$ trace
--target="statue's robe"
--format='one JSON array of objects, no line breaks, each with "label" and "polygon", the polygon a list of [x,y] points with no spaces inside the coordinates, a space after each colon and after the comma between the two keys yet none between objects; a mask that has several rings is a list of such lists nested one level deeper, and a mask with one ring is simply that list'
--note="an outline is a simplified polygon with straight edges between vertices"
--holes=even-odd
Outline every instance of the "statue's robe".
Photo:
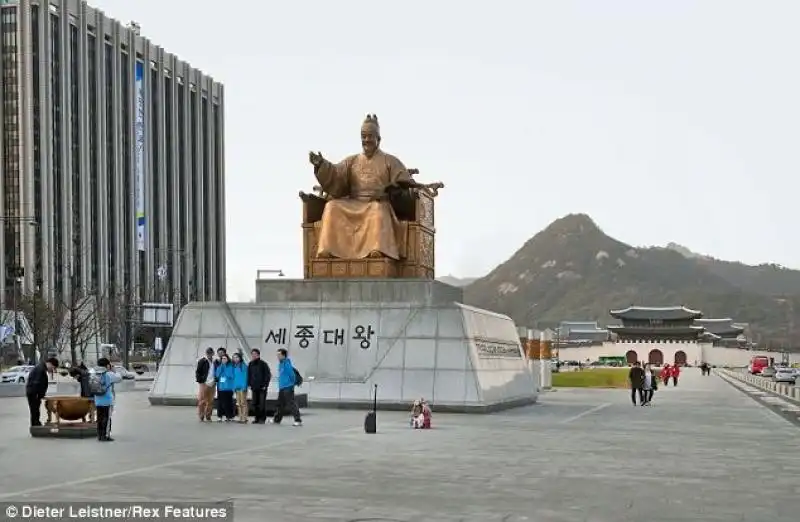
[{"label": "statue's robe", "polygon": [[324,209],[319,237],[317,255],[321,257],[333,257],[347,259],[361,259],[377,253],[396,260],[400,259],[398,246],[401,227],[386,195],[387,187],[403,181],[413,181],[404,165],[395,157],[378,150],[370,158],[363,154],[351,155],[336,165],[325,160],[315,169],[315,175],[323,191],[331,197]]}]

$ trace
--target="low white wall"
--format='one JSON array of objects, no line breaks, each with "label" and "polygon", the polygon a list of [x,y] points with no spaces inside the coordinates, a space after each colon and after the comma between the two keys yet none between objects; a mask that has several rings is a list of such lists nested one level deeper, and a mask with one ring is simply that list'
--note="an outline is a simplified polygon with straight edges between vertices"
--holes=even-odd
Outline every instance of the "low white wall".
[{"label": "low white wall", "polygon": [[758,375],[754,375],[741,371],[737,371],[721,369],[717,372],[724,377],[732,379],[749,384],[757,388],[767,391],[794,401],[800,403],[800,387],[790,385],[783,383],[778,383]]},{"label": "low white wall", "polygon": [[[783,354],[778,352],[772,352],[760,350],[745,350],[727,347],[709,346],[704,351],[704,356],[709,364],[720,366],[747,367],[754,356],[765,356],[774,359],[775,363],[781,363]],[[800,353],[790,353],[789,358],[790,364],[800,363]]]},{"label": "low white wall", "polygon": [[[630,351],[636,352],[638,361],[649,361],[651,351],[660,350],[665,363],[674,363],[676,354],[682,350],[686,355],[686,363],[695,365],[705,362],[717,366],[746,367],[754,356],[761,355],[773,358],[777,364],[782,360],[782,353],[757,350],[746,350],[734,348],[714,346],[708,343],[677,342],[673,343],[625,342],[606,342],[601,345],[596,345],[576,347],[559,347],[559,359],[563,361],[572,360],[583,362],[590,362],[597,361],[601,356],[624,357]],[[800,353],[792,353],[790,357],[790,364],[800,363]]]},{"label": "low white wall", "polygon": [[[699,343],[639,342],[606,342],[601,345],[597,345],[577,347],[559,347],[559,359],[563,361],[572,360],[583,362],[592,362],[597,360],[601,357],[626,357],[630,351],[635,352],[637,361],[648,362],[652,359],[671,364],[675,362],[677,353],[684,352],[686,363],[694,365],[702,362],[701,356],[704,345]],[[660,351],[660,357],[656,356]]]}]

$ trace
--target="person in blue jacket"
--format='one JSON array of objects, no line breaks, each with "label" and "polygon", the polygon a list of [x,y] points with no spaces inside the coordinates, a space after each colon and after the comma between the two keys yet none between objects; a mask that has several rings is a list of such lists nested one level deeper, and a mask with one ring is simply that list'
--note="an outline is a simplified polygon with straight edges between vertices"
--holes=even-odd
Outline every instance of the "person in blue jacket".
[{"label": "person in blue jacket", "polygon": [[91,389],[93,380],[96,384],[96,388],[92,390],[95,404],[97,419],[97,431],[98,441],[105,442],[110,442],[114,440],[111,436],[111,418],[115,397],[114,384],[120,383],[122,380],[121,376],[111,370],[111,365],[108,358],[103,357],[97,360],[97,367],[90,373],[89,380]]},{"label": "person in blue jacket", "polygon": [[234,367],[227,354],[220,357],[220,363],[215,370],[215,376],[217,383],[217,396],[218,416],[221,423],[223,419],[228,422],[232,421],[234,417],[234,402],[235,374]]},{"label": "person in blue jacket", "polygon": [[288,410],[294,417],[294,426],[302,426],[302,420],[298,407],[296,403],[294,389],[297,384],[297,374],[286,349],[281,348],[277,350],[277,357],[279,362],[278,369],[278,385],[279,389],[277,403],[275,413],[271,423],[276,424],[280,424],[282,420],[284,411]]},{"label": "person in blue jacket", "polygon": [[237,412],[240,423],[248,423],[248,406],[247,399],[248,377],[248,368],[240,353],[234,353],[232,358],[234,390],[235,395]]}]

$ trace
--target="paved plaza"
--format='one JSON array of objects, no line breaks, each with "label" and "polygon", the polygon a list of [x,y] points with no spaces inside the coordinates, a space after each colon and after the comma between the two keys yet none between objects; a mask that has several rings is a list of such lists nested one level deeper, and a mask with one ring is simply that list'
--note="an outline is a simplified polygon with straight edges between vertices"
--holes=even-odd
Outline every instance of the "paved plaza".
[{"label": "paved plaza", "polygon": [[115,443],[100,444],[92,440],[31,439],[27,433],[27,415],[25,399],[0,399],[0,463],[0,500],[234,500],[236,521],[461,521],[602,522],[741,521],[776,522],[797,520],[800,510],[800,430],[720,379],[686,370],[679,387],[659,390],[652,408],[632,408],[625,390],[561,390],[545,394],[537,406],[491,415],[434,415],[435,430],[410,431],[404,413],[379,413],[379,434],[363,434],[363,412],[308,410],[304,427],[198,424],[191,408],[149,407],[145,392],[121,393],[114,419]]}]

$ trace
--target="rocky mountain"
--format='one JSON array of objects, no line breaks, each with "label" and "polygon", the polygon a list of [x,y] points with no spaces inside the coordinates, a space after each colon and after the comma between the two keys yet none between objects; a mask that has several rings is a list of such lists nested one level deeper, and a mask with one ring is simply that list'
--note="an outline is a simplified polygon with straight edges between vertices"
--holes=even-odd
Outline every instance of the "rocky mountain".
[{"label": "rocky mountain", "polygon": [[719,260],[696,254],[685,248],[672,244],[667,247],[636,248],[608,236],[585,214],[573,214],[557,220],[525,243],[511,258],[465,288],[466,303],[508,314],[520,325],[544,327],[553,326],[564,320],[598,320],[602,325],[613,321],[608,314],[608,310],[636,304],[646,306],[686,305],[703,311],[706,317],[732,317],[737,321],[749,324],[756,341],[800,346],[800,332],[794,332],[794,323],[800,324],[800,272],[771,265],[751,266]]},{"label": "rocky mountain", "polygon": [[671,242],[666,245],[666,248],[677,252],[683,255],[684,257],[692,259],[700,258],[705,257],[700,254],[695,253],[686,247],[673,242]]},{"label": "rocky mountain", "polygon": [[693,252],[687,248],[674,243],[668,243],[667,248],[675,251],[690,259],[695,259],[699,263],[736,286],[746,291],[766,295],[800,294],[800,270],[793,270],[774,263],[765,263],[753,266],[738,262],[726,261]]}]

